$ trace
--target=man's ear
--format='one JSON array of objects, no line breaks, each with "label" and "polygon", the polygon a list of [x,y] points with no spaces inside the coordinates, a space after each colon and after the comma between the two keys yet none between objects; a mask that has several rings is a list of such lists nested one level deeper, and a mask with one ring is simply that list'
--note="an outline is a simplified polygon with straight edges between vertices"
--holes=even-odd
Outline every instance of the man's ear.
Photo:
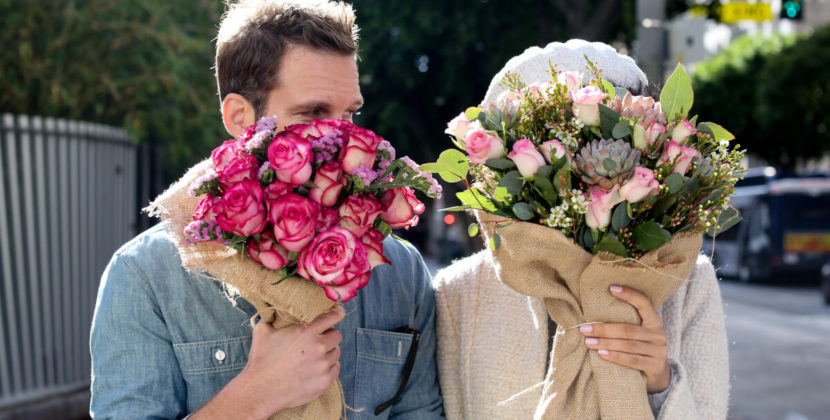
[{"label": "man's ear", "polygon": [[226,129],[231,136],[235,138],[239,136],[246,128],[255,123],[255,111],[253,107],[247,99],[240,95],[235,93],[229,93],[222,102],[221,109],[223,122]]}]

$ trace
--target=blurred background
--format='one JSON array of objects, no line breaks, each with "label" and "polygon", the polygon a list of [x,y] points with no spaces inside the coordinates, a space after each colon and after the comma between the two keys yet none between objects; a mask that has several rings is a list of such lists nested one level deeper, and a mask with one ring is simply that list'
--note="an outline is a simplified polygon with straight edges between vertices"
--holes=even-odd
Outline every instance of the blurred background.
[{"label": "blurred background", "polygon": [[[737,188],[733,203],[743,211],[744,221],[717,239],[713,257],[721,275],[731,360],[730,419],[830,419],[830,157],[830,46],[830,1],[759,0],[746,2],[709,0],[427,0],[413,1],[353,0],[361,30],[361,85],[366,104],[357,122],[383,135],[403,154],[420,162],[433,161],[450,144],[443,132],[446,122],[468,106],[480,103],[491,78],[507,60],[530,46],[576,38],[606,42],[635,58],[657,88],[679,61],[691,73],[696,95],[693,113],[726,126],[751,153],[744,164],[751,170]],[[119,246],[155,222],[138,213],[159,192],[228,136],[222,126],[212,69],[216,28],[225,5],[219,0],[0,0],[0,255],[0,419],[83,418],[87,412],[89,377],[88,333],[99,280],[108,259]],[[467,238],[468,215],[437,211],[455,204],[454,185],[445,185],[444,201],[431,202],[418,227],[402,234],[420,248],[433,273],[452,261],[483,249],[478,239]],[[712,253],[713,242],[707,241],[703,252]]]}]

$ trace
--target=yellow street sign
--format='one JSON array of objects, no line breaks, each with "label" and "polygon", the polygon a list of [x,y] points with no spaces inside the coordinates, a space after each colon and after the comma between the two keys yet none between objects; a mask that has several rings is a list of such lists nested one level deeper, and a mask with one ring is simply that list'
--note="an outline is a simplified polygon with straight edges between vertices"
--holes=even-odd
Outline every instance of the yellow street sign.
[{"label": "yellow street sign", "polygon": [[[719,17],[719,22],[730,24],[746,20],[751,20],[759,22],[770,21],[773,19],[770,3],[729,2],[715,7],[714,15]],[[693,16],[706,16],[710,15],[708,10],[710,6],[691,6],[691,12]]]}]

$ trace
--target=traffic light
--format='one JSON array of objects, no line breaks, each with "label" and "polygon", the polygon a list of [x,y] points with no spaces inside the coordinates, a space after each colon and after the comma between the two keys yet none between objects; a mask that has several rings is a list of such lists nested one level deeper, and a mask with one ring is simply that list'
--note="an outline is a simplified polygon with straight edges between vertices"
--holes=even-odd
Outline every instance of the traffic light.
[{"label": "traffic light", "polygon": [[782,2],[782,6],[780,16],[782,19],[786,19],[801,20],[803,12],[803,1],[799,0],[786,0]]}]

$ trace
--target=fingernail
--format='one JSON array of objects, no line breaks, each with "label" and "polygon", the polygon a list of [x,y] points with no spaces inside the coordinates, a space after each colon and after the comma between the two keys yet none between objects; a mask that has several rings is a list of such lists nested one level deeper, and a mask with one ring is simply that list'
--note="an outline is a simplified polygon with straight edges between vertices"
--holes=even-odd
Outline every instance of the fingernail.
[{"label": "fingernail", "polygon": [[604,355],[604,356],[609,354],[608,350],[603,349],[599,349],[601,350],[598,350],[598,352],[600,355]]},{"label": "fingernail", "polygon": [[622,291],[622,287],[615,285],[611,285],[610,288],[611,292],[618,293]]},{"label": "fingernail", "polygon": [[585,344],[590,346],[597,345],[598,343],[598,339],[596,338],[586,338],[585,340]]},{"label": "fingernail", "polygon": [[583,325],[579,327],[580,332],[587,333],[588,333],[592,332],[593,328],[591,325]]}]

